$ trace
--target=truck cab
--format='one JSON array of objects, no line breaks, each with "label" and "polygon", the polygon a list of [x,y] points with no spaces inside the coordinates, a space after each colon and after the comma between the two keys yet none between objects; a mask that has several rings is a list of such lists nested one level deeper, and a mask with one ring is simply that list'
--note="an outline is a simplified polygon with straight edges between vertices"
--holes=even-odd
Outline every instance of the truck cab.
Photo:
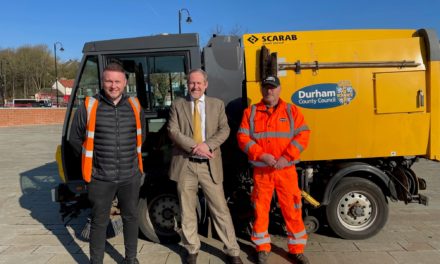
[{"label": "truck cab", "polygon": [[[67,109],[63,128],[61,145],[58,150],[57,159],[62,182],[54,192],[54,199],[60,203],[62,214],[66,216],[88,207],[87,196],[87,186],[81,176],[81,157],[75,155],[69,141],[71,125],[76,109],[84,102],[86,96],[94,96],[101,88],[101,74],[105,65],[115,60],[121,63],[125,69],[128,82],[125,92],[130,96],[137,96],[145,113],[147,134],[142,150],[145,175],[145,180],[141,190],[139,211],[141,231],[151,240],[158,242],[176,238],[174,227],[179,217],[179,207],[174,182],[168,180],[168,171],[171,154],[171,143],[167,136],[166,125],[170,105],[175,98],[185,96],[187,92],[186,74],[190,69],[202,67],[202,56],[208,58],[205,67],[215,68],[217,74],[210,74],[208,94],[221,98],[227,103],[241,101],[241,88],[244,74],[241,48],[237,37],[213,37],[203,55],[201,51],[198,34],[180,34],[176,35],[161,35],[136,38],[89,42],[85,44],[83,50],[84,54]],[[231,58],[231,56],[239,56],[242,58]]]}]

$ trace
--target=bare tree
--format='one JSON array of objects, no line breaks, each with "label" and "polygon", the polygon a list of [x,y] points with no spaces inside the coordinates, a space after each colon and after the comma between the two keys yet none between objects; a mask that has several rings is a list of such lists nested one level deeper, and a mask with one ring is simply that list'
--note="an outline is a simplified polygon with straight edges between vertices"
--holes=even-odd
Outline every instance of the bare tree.
[{"label": "bare tree", "polygon": [[217,24],[214,28],[211,29],[210,33],[211,37],[213,35],[220,35],[224,34],[223,31],[223,26]]},{"label": "bare tree", "polygon": [[247,29],[243,29],[243,27],[238,24],[235,24],[227,33],[223,28],[223,26],[217,24],[214,28],[212,28],[210,32],[210,36],[214,35],[230,35],[237,36],[241,37],[244,34],[248,32],[248,30]]},{"label": "bare tree", "polygon": [[244,34],[248,33],[248,30],[243,28],[241,25],[237,24],[236,24],[230,29],[229,34],[229,35],[240,36],[240,37]]},{"label": "bare tree", "polygon": [[[0,49],[0,59],[2,62],[2,72],[5,85],[3,91],[5,99],[20,98],[20,97],[27,98],[32,96],[43,88],[51,86],[55,82],[54,63],[54,58],[51,51],[47,45],[36,45],[34,46],[27,45],[14,49]],[[64,77],[70,79],[75,77],[79,66],[79,62],[75,60],[62,63],[57,61],[59,72],[59,77]]]}]

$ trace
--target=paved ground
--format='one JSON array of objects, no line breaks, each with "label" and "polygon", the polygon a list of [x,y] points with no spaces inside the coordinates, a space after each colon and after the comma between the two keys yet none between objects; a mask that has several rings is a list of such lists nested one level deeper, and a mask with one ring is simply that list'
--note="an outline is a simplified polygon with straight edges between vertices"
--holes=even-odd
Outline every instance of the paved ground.
[{"label": "paved ground", "polygon": [[[57,169],[54,159],[55,149],[60,140],[61,125],[9,128],[0,128],[0,263],[88,263],[88,244],[77,237],[84,224],[85,216],[69,222],[66,226],[62,223],[58,214],[58,205],[50,202],[50,189],[58,183]],[[312,263],[340,264],[349,263],[365,264],[372,263],[391,264],[440,263],[440,174],[440,164],[423,160],[414,167],[417,174],[427,179],[428,189],[423,193],[430,197],[430,205],[427,207],[415,204],[392,203],[388,224],[379,234],[370,239],[359,241],[344,240],[323,234],[311,234],[306,253]],[[180,245],[160,245],[139,239],[139,258],[141,263],[158,264],[171,264],[182,263],[182,251]],[[202,252],[199,257],[199,263],[223,263],[222,244],[215,240],[202,237],[203,243]],[[122,259],[123,251],[122,235],[109,240],[105,263],[116,263]],[[275,237],[273,253],[270,258],[270,263],[288,263],[285,257],[285,243],[283,238]],[[245,240],[240,240],[243,260],[247,263],[252,263],[253,246]]]}]

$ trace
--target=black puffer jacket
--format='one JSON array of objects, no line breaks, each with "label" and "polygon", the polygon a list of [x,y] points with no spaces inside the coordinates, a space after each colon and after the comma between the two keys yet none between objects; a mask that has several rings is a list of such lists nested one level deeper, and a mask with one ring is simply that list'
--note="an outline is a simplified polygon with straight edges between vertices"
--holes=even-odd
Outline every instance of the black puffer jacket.
[{"label": "black puffer jacket", "polygon": [[[104,96],[98,93],[95,97],[99,102],[97,110],[94,143],[93,164],[92,179],[97,179],[105,181],[124,181],[136,176],[140,176],[136,147],[136,123],[134,114],[131,106],[128,100],[128,96],[124,94],[120,102],[116,106]],[[86,128],[87,113],[84,105],[80,105],[73,121],[69,141],[78,153],[80,153],[82,144],[85,138]],[[141,119],[143,135],[143,140],[145,137],[145,121],[143,111],[141,111]]]}]

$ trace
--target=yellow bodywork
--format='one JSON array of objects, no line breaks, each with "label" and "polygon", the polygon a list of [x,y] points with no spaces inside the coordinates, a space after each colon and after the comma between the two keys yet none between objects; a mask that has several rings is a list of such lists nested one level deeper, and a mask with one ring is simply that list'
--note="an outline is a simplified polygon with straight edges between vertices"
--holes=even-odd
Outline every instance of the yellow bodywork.
[{"label": "yellow bodywork", "polygon": [[[308,161],[404,156],[424,156],[430,159],[440,160],[439,124],[440,82],[439,76],[440,68],[439,61],[426,61],[425,40],[417,35],[415,30],[336,30],[330,31],[288,32],[249,34],[243,36],[246,65],[246,82],[248,100],[251,104],[256,103],[261,99],[260,86],[260,51],[264,44],[272,54],[276,52],[278,68],[277,74],[281,82],[281,97],[286,101],[298,105],[303,113],[312,132],[309,146],[302,154],[301,161]],[[299,69],[280,69],[282,64],[298,64],[316,63],[316,67]],[[358,66],[332,67],[319,67],[327,64],[344,65],[344,63],[360,64]],[[334,87],[336,92],[331,92],[322,93],[321,87]],[[328,102],[332,102],[333,106],[328,107]],[[374,66],[364,66],[372,62]],[[304,101],[308,107],[301,105]],[[406,66],[407,61],[412,66]]]},{"label": "yellow bodywork", "polygon": [[63,183],[67,183],[66,182],[65,176],[62,163],[62,156],[61,145],[58,145],[56,151],[55,158],[58,166],[58,170],[60,178],[61,179]]}]

